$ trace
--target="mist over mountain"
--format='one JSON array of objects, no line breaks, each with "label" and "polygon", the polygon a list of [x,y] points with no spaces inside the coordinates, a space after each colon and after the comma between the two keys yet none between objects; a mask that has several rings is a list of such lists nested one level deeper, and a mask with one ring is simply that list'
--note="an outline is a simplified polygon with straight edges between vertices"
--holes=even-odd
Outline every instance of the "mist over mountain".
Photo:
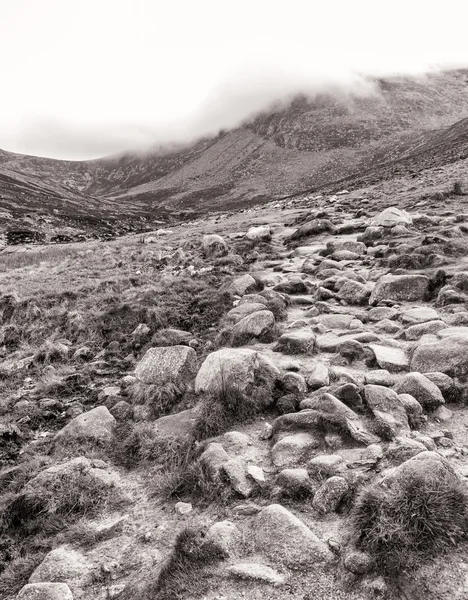
[{"label": "mist over mountain", "polygon": [[[90,161],[63,161],[0,151],[0,209],[15,220],[39,213],[63,222],[144,223],[156,220],[187,218],[213,211],[230,210],[331,186],[352,186],[354,180],[364,177],[384,178],[399,171],[429,167],[436,160],[442,164],[466,157],[468,145],[465,120],[468,116],[468,71],[462,69],[432,73],[416,77],[357,78],[344,84],[332,86],[323,82],[291,98],[286,85],[284,95],[274,104],[269,104],[259,82],[257,95],[232,94],[232,102],[222,103],[223,95],[207,104],[202,121],[212,124],[214,134],[189,143],[182,142],[182,132],[173,136],[171,145],[162,144],[149,151],[134,151]],[[254,115],[242,122],[242,114]],[[189,138],[196,132],[184,131]],[[261,111],[266,102],[269,108]]]}]

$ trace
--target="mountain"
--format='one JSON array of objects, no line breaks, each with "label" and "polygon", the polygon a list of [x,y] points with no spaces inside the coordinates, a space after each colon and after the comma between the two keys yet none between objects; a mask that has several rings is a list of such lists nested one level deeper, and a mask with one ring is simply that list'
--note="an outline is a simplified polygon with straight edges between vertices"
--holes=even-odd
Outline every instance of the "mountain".
[{"label": "mountain", "polygon": [[132,153],[90,161],[63,161],[29,156],[0,151],[0,225],[33,221],[39,216],[47,222],[84,228],[107,228],[119,231],[149,227],[155,222],[198,216],[211,211],[226,211],[304,192],[336,187],[345,183],[347,187],[454,161],[468,157],[468,70],[454,70],[417,78],[399,77],[370,80],[367,93],[331,90],[311,98],[300,96],[287,105],[273,107],[233,130],[183,146],[160,148],[144,153]]}]

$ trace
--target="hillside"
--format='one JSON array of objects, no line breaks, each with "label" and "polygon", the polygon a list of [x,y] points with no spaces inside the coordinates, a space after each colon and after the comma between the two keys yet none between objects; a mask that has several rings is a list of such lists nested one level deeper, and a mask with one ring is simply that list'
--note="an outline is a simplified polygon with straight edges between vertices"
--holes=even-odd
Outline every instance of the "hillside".
[{"label": "hillside", "polygon": [[468,114],[468,71],[460,70],[428,75],[420,79],[399,77],[369,81],[370,92],[365,95],[334,90],[312,98],[298,97],[287,106],[273,108],[235,129],[184,147],[159,148],[145,154],[133,153],[91,161],[63,161],[21,155],[0,151],[0,209],[11,217],[0,217],[0,223],[5,227],[13,220],[23,224],[25,215],[50,215],[55,222],[84,228],[144,229],[156,221],[200,216],[210,211],[231,210],[326,187],[331,188],[343,181],[349,187],[415,171],[437,164],[447,164],[468,156],[467,122]]}]

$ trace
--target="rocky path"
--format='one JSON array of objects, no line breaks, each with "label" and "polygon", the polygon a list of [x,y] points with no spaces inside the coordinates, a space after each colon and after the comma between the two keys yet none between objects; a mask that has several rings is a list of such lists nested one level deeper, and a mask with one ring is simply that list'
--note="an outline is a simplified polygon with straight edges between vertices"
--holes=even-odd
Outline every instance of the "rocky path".
[{"label": "rocky path", "polygon": [[[378,573],[373,557],[347,542],[348,512],[358,489],[374,482],[385,482],[409,469],[437,470],[439,463],[453,467],[463,483],[468,475],[466,380],[468,373],[468,272],[464,272],[464,215],[448,215],[443,218],[389,209],[369,220],[345,199],[307,215],[303,223],[259,227],[248,233],[252,241],[266,239],[277,258],[254,263],[249,272],[231,281],[231,290],[238,298],[224,320],[228,346],[212,352],[198,370],[195,350],[186,345],[157,349],[137,366],[136,377],[145,384],[167,370],[173,378],[194,380],[198,394],[216,392],[221,381],[241,387],[245,395],[272,383],[280,393],[274,414],[270,409],[253,422],[244,423],[208,442],[198,460],[205,465],[214,482],[218,479],[235,491],[238,500],[230,505],[205,507],[163,502],[147,494],[144,475],[113,469],[130,501],[125,510],[104,517],[99,526],[108,529],[109,538],[90,548],[74,549],[66,546],[49,555],[30,580],[32,585],[66,585],[40,597],[30,588],[23,590],[17,599],[71,600],[115,598],[161,565],[178,531],[195,521],[207,524],[208,538],[223,552],[224,560],[209,568],[210,585],[205,600],[276,598],[364,599],[373,597],[462,600],[468,597],[464,547],[407,581],[402,580],[398,590]],[[163,435],[184,436],[196,409],[157,420],[153,426]],[[115,425],[102,411],[91,416],[94,438],[105,437]],[[84,414],[70,423],[65,435],[90,433]],[[442,583],[434,577],[435,569],[448,569],[452,575]]]}]

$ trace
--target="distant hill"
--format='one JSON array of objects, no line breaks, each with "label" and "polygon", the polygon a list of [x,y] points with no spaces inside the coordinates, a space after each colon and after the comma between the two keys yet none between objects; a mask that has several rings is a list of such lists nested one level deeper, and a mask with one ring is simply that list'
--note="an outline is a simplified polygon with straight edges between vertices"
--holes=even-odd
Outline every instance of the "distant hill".
[{"label": "distant hill", "polygon": [[156,220],[200,215],[212,211],[230,210],[308,191],[314,191],[344,183],[348,188],[363,181],[373,181],[458,160],[468,156],[468,71],[456,70],[427,76],[423,78],[397,77],[370,81],[374,91],[366,96],[332,92],[310,99],[300,95],[288,105],[267,110],[236,129],[188,145],[81,162],[46,159],[0,151],[0,225],[6,226],[10,219],[22,222],[39,214],[57,224],[62,223],[87,228],[111,228],[121,231],[146,227]]}]

